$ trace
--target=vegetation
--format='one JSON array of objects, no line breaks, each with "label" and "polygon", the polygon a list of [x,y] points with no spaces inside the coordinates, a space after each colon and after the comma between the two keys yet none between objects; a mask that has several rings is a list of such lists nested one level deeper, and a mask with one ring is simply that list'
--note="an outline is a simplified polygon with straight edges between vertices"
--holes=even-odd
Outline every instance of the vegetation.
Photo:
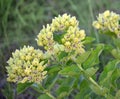
[{"label": "vegetation", "polygon": [[[120,0],[110,0],[109,2],[106,0],[102,1],[90,0],[68,0],[62,1],[46,0],[48,1],[40,0],[31,0],[27,1],[21,0],[1,0],[0,3],[0,38],[0,66],[1,70],[0,75],[1,80],[0,85],[2,94],[7,98],[11,99],[19,97],[26,97],[23,95],[29,95],[27,98],[31,97],[41,99],[49,99],[53,98],[66,99],[71,99],[75,98],[78,99],[82,98],[89,99],[89,98],[96,99],[96,98],[101,99],[118,99],[120,93],[119,88],[119,76],[120,78],[119,69],[119,61],[120,57],[119,52],[119,44],[120,46],[119,37],[119,31],[112,31],[106,27],[104,32],[104,28],[99,26],[100,22],[97,23],[97,20],[98,13],[103,13],[107,9],[114,12],[119,13],[120,7],[119,9]],[[14,59],[16,59],[18,65],[18,61],[25,58],[19,58],[17,55],[21,55],[21,54],[25,57],[24,50],[30,49],[33,47],[27,47],[23,45],[34,46],[35,49],[39,49],[45,52],[45,56],[41,60],[45,62],[40,63],[40,65],[46,67],[45,72],[39,68],[38,68],[41,75],[43,74],[43,79],[38,78],[34,75],[37,79],[32,80],[21,78],[19,80],[15,80],[12,74],[15,70],[14,65]],[[81,38],[79,42],[82,42],[78,48],[79,44],[73,46],[77,46],[76,50],[70,45],[74,42],[78,42],[78,39],[74,39],[74,36],[77,37],[77,35],[73,35],[70,41],[66,38],[70,34],[76,31],[83,35],[77,38]],[[72,18],[72,16],[77,16],[68,24],[62,20],[57,23],[51,20],[59,15],[64,15],[60,16],[65,18],[70,14]],[[36,69],[39,63],[35,58],[41,57],[37,55],[31,58],[34,62],[29,64],[36,65]],[[49,39],[47,43],[46,35],[53,38],[51,42],[55,45],[49,45]],[[27,68],[26,74],[22,73],[25,71],[18,72],[23,74],[22,78],[27,76],[30,72]],[[98,31],[92,27],[92,24],[95,19],[96,21],[93,25],[100,31]],[[68,26],[64,28],[59,29],[60,24]],[[11,77],[7,80],[15,83],[6,82],[6,76],[10,76]],[[7,61],[9,57],[13,57],[13,60]],[[41,41],[41,33],[45,34]],[[20,49],[20,54],[14,50]],[[105,15],[107,15],[111,12],[107,11]],[[46,30],[48,34],[42,33]],[[48,50],[52,47],[53,46],[53,50]],[[28,93],[24,92],[27,88]],[[37,53],[36,50],[31,53]],[[51,24],[49,25],[46,28],[46,24]],[[41,29],[44,24],[45,28]],[[38,36],[39,30],[41,30],[39,35]],[[49,32],[49,26],[51,31]],[[37,44],[35,39],[37,38]],[[8,67],[12,65],[14,67]],[[37,93],[34,96],[33,93]],[[7,73],[6,70],[6,65],[7,67]],[[59,23],[62,21],[64,23]],[[72,28],[70,27],[72,23]],[[45,40],[46,42],[41,42]],[[16,53],[11,53],[15,51]],[[8,61],[8,65],[6,62]],[[31,69],[34,70],[35,68]],[[46,75],[47,70],[47,77]],[[119,18],[118,21],[119,24]],[[18,70],[18,68],[15,69]]]}]

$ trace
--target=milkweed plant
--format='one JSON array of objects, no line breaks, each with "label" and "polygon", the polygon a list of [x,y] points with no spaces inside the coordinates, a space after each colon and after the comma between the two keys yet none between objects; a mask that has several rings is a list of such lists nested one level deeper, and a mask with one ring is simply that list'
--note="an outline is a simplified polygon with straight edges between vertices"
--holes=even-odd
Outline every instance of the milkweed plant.
[{"label": "milkweed plant", "polygon": [[[109,37],[113,44],[99,43],[94,43],[94,38],[86,35],[85,30],[79,27],[79,21],[73,16],[66,14],[60,15],[54,18],[50,24],[48,24],[42,28],[35,39],[39,47],[43,47],[43,50],[39,49],[35,49],[34,47],[25,45],[23,48],[17,49],[14,53],[13,51],[11,58],[7,62],[9,66],[6,66],[7,72],[7,81],[16,84],[16,91],[17,95],[22,93],[26,88],[30,87],[34,89],[39,95],[36,97],[39,99],[120,99],[120,41],[120,15],[108,10],[98,15],[96,20],[93,22],[92,26],[100,33]],[[102,59],[104,57],[109,59],[106,60]],[[103,65],[102,61],[105,61]]]}]

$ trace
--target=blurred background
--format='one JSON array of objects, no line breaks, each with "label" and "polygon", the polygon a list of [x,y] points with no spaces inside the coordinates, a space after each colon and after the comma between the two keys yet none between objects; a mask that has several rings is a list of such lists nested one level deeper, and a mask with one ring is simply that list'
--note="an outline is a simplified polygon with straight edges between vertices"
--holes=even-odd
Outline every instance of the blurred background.
[{"label": "blurred background", "polygon": [[67,13],[72,15],[70,16],[76,16],[77,20],[79,21],[80,27],[81,28],[86,30],[86,34],[95,38],[96,38],[96,42],[97,42],[102,39],[105,41],[107,39],[100,38],[99,35],[95,34],[96,30],[93,29],[92,24],[93,21],[99,13],[101,13],[108,9],[117,13],[120,13],[120,0],[0,0],[0,90],[1,96],[4,91],[1,91],[6,88],[6,85],[8,89],[9,87],[9,86],[6,82],[6,71],[5,66],[7,65],[6,62],[9,58],[14,50],[18,48],[23,47],[23,45],[30,45],[35,47],[36,49],[37,47],[37,45],[35,39],[36,37],[43,25],[46,25],[47,23],[51,23],[52,18],[59,15],[60,14]]}]

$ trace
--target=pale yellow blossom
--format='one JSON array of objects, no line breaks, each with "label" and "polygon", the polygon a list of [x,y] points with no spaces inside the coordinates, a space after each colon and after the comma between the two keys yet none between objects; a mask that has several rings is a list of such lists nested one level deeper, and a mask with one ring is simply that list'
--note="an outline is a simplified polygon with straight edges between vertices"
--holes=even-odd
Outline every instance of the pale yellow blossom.
[{"label": "pale yellow blossom", "polygon": [[95,21],[94,20],[93,25],[96,29],[101,30],[104,32],[109,31],[115,34],[116,35],[118,35],[120,32],[120,24],[119,23],[120,19],[120,15],[115,13],[111,11],[111,12],[108,10],[107,10],[103,13],[99,14],[98,18],[97,16],[97,21]]},{"label": "pale yellow blossom", "polygon": [[42,81],[46,76],[47,71],[44,70],[46,66],[46,65],[43,60],[44,60],[45,56],[44,58],[44,54],[41,50],[37,50],[32,47],[28,46],[29,47],[24,46],[22,49],[18,50],[17,50],[13,53],[11,58],[9,59],[7,63],[8,63],[8,66],[5,68],[7,68],[8,76],[7,80],[11,82],[20,83],[30,82],[34,82],[38,83],[42,82]]},{"label": "pale yellow blossom", "polygon": [[[83,51],[84,47],[82,43],[82,40],[84,40],[86,36],[84,30],[79,29],[78,23],[80,23],[75,19],[77,18],[73,16],[73,17],[65,13],[66,14],[60,15],[58,16],[53,19],[51,24],[47,25],[46,27],[44,26],[42,30],[40,32],[37,37],[37,41],[38,45],[43,46],[47,52],[52,53],[48,55],[48,56],[52,54],[55,54],[61,51],[63,51],[60,49],[64,49],[64,51],[68,52],[75,51],[78,53],[82,53],[84,51],[80,52],[81,51],[80,49],[82,49]],[[58,38],[60,42],[59,43],[56,39],[55,41],[55,35],[59,36],[61,34],[65,34],[59,38],[58,36]],[[79,49],[79,52],[78,51]]]}]

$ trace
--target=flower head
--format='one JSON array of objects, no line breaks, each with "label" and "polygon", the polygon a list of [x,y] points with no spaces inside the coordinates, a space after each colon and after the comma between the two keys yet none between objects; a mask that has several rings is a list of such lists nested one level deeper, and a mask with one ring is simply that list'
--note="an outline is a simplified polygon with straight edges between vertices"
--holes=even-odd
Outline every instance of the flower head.
[{"label": "flower head", "polygon": [[108,10],[103,13],[98,15],[100,16],[97,17],[97,19],[98,20],[93,22],[93,26],[97,29],[104,31],[109,31],[115,33],[117,36],[120,32],[120,24],[119,23],[120,19],[120,15],[113,12],[111,12]]},{"label": "flower head", "polygon": [[5,68],[7,68],[8,76],[7,80],[11,82],[21,83],[30,82],[34,82],[38,83],[42,81],[46,76],[47,71],[44,70],[46,66],[46,65],[43,60],[44,60],[44,55],[42,51],[40,50],[36,50],[32,47],[28,46],[29,47],[24,46],[22,49],[18,50],[16,50],[13,54],[12,52],[12,57],[9,59],[7,63],[8,63],[8,66]]},{"label": "flower head", "polygon": [[69,14],[68,16],[65,12],[65,14],[61,15],[63,16],[59,15],[60,16],[56,17],[53,19],[51,24],[52,30],[52,31],[56,32],[54,31],[60,31],[65,30],[69,28],[71,26],[75,27],[78,26],[78,22],[79,23],[76,19],[76,17],[71,17]]},{"label": "flower head", "polygon": [[[40,32],[37,37],[37,41],[38,45],[39,45],[43,46],[46,50],[50,52],[50,50],[53,54],[56,53],[57,53],[62,50],[59,49],[65,50],[63,51],[69,52],[74,51],[78,53],[83,53],[84,51],[82,40],[84,40],[84,39],[86,35],[85,36],[85,32],[84,30],[80,30],[78,26],[79,24],[77,23],[79,23],[76,19],[76,17],[71,17],[70,15],[64,14],[61,16],[60,14],[59,16],[54,18],[52,21],[53,22],[45,27],[47,28],[43,27],[43,28]],[[56,41],[55,36],[55,34],[58,37]]]}]

